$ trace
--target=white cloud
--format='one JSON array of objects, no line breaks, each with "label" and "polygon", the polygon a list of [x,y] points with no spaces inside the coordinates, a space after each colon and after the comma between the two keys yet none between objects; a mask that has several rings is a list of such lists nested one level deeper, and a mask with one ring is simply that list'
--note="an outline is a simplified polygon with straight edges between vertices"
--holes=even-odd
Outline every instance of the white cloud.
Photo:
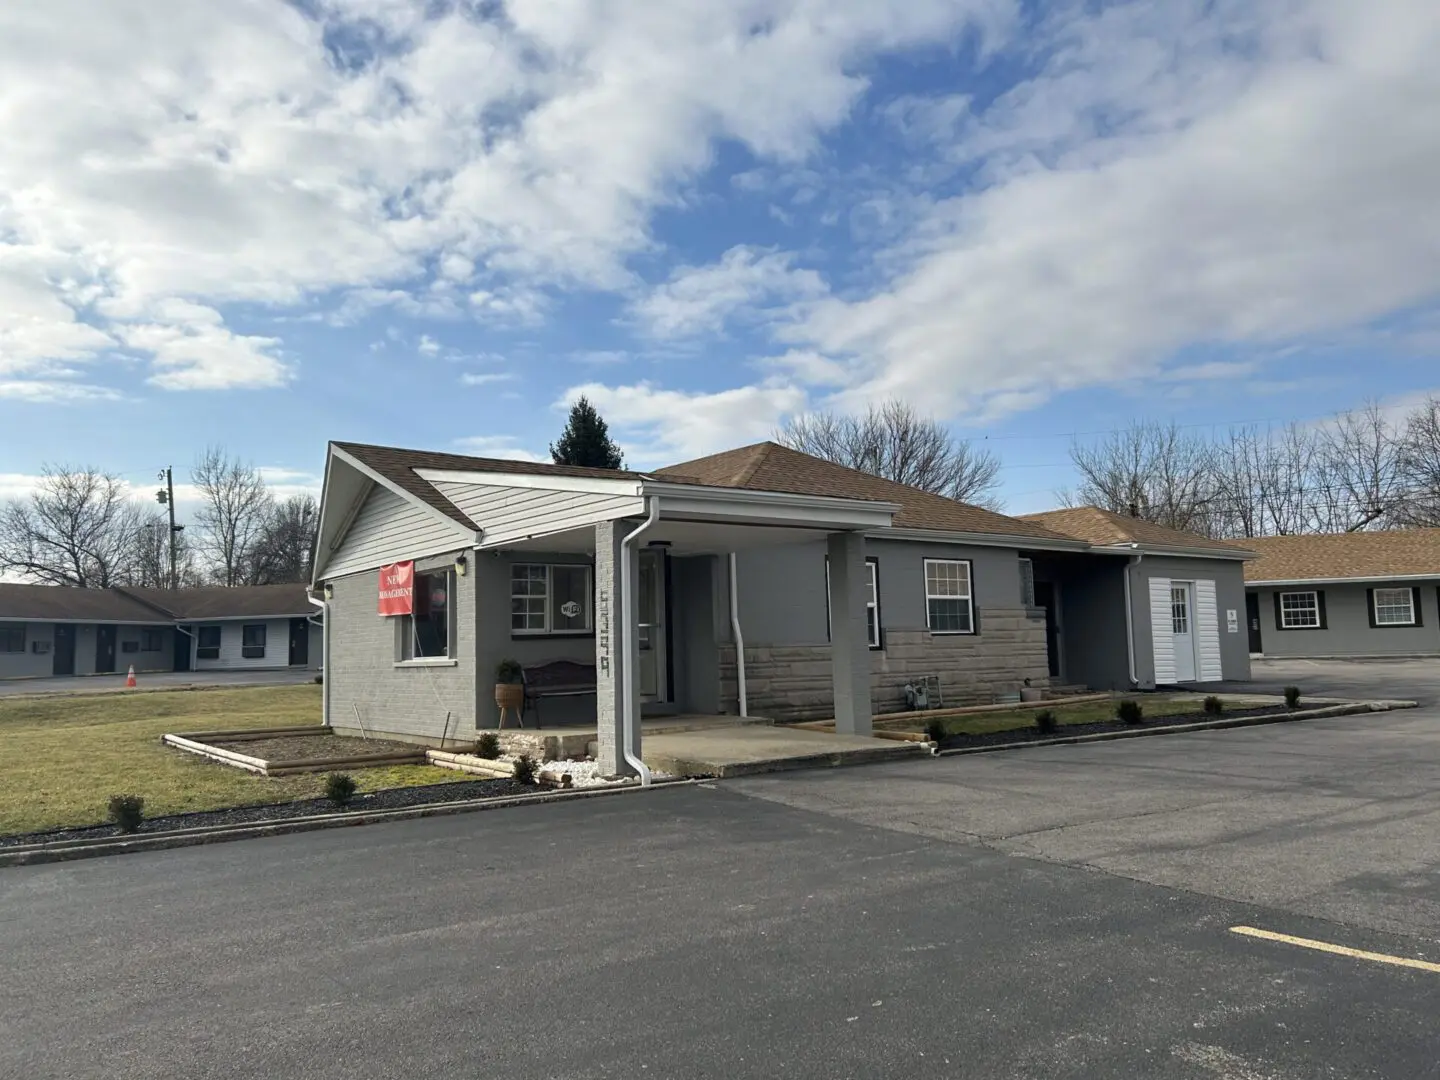
[{"label": "white cloud", "polygon": [[123,395],[117,391],[107,387],[56,379],[0,379],[0,399],[36,403],[49,403],[53,404],[89,401],[113,401],[122,399]]},{"label": "white cloud", "polygon": [[477,373],[467,372],[461,374],[459,380],[462,385],[474,387],[512,381],[516,378],[515,374],[510,372],[493,372]]},{"label": "white cloud", "polygon": [[621,364],[627,362],[630,358],[630,354],[624,351],[614,350],[582,350],[570,354],[569,358],[576,363],[595,366],[605,366]]},{"label": "white cloud", "polygon": [[715,392],[688,392],[661,388],[647,382],[613,387],[595,383],[574,387],[556,404],[563,409],[580,396],[586,396],[611,427],[613,435],[625,451],[627,464],[639,467],[661,466],[768,438],[783,418],[806,408],[806,395],[802,390],[780,381]]},{"label": "white cloud", "polygon": [[761,308],[819,297],[827,291],[817,272],[794,267],[794,255],[739,245],[727,250],[717,262],[703,266],[682,266],[673,272],[668,281],[631,303],[630,316],[652,337],[667,339],[722,333],[730,318],[759,316]]},{"label": "white cloud", "polygon": [[878,53],[951,38],[971,24],[993,38],[1009,27],[1012,0],[747,0],[734,4],[678,0],[666,4],[510,2],[496,19],[490,5],[436,5],[425,0],[320,0],[307,8],[280,0],[227,4],[166,0],[52,0],[0,6],[0,114],[7,137],[0,161],[0,266],[44,264],[44,276],[27,275],[26,315],[0,315],[0,353],[7,363],[86,359],[119,342],[150,357],[152,382],[173,389],[278,385],[288,375],[273,340],[210,323],[159,317],[174,300],[221,312],[234,303],[300,310],[336,293],[344,300],[331,318],[344,321],[382,304],[410,313],[535,321],[552,287],[630,288],[629,256],[654,248],[650,217],[709,165],[718,139],[738,141],[762,159],[796,160],[845,117],[867,84],[858,72]]},{"label": "white cloud", "polygon": [[441,350],[440,343],[427,334],[422,334],[417,346],[417,351],[423,355],[432,357],[438,355]]},{"label": "white cloud", "polygon": [[1054,53],[1046,69],[961,125],[945,151],[955,162],[979,169],[979,186],[935,205],[890,256],[901,268],[868,298],[821,300],[786,340],[845,361],[848,405],[895,393],[947,414],[986,419],[1033,406],[1059,391],[1143,376],[1186,345],[1278,343],[1334,334],[1436,297],[1440,273],[1440,130],[1427,103],[1440,101],[1440,8],[1426,0],[1313,0],[1274,4],[1178,2],[1064,10],[1035,44]]},{"label": "white cloud", "polygon": [[550,462],[550,455],[535,452],[521,445],[520,440],[512,436],[492,436],[467,437],[455,440],[454,446],[460,452],[486,458],[536,462]]}]

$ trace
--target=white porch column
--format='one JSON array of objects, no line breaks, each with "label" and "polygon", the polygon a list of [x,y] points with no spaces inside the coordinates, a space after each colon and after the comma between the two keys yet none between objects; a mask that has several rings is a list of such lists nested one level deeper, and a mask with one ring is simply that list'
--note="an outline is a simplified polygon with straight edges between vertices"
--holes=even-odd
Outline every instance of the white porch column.
[{"label": "white porch column", "polygon": [[872,731],[871,683],[869,645],[866,624],[867,574],[863,534],[855,532],[829,534],[827,544],[831,621],[831,642],[836,732],[843,734],[870,735]]},{"label": "white porch column", "polygon": [[598,743],[597,759],[603,774],[611,776],[632,775],[635,771],[626,763],[623,751],[623,673],[628,643],[635,643],[635,635],[623,633],[621,621],[620,578],[621,543],[627,527],[623,521],[607,521],[595,525],[595,558],[594,581],[595,592],[596,704]]}]

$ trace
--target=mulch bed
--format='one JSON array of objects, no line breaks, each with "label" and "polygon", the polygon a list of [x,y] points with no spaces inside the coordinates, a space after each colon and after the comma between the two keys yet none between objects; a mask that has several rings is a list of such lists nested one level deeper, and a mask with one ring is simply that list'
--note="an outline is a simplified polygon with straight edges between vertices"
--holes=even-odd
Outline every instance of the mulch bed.
[{"label": "mulch bed", "polygon": [[370,754],[403,753],[423,753],[424,748],[412,743],[334,735],[306,735],[302,736],[279,736],[268,739],[244,741],[211,740],[208,744],[221,747],[239,753],[271,761],[342,759]]},{"label": "mulch bed", "polygon": [[[390,789],[356,796],[342,812],[324,798],[171,815],[146,819],[136,835],[192,828],[256,823],[321,814],[403,808],[465,800],[537,793],[548,789],[532,785],[525,785],[506,778]],[[65,840],[96,839],[121,835],[118,827],[109,824],[0,836],[0,848]]]},{"label": "mulch bed", "polygon": [[978,746],[1043,741],[1057,738],[1198,723],[1206,721],[1268,716],[1293,711],[1283,705],[1244,709],[1229,709],[1217,716],[1200,711],[1146,719],[1139,725],[1126,724],[1118,720],[1060,726],[1053,732],[1042,732],[1034,726],[976,735],[959,734],[948,736],[938,744],[942,750]]}]

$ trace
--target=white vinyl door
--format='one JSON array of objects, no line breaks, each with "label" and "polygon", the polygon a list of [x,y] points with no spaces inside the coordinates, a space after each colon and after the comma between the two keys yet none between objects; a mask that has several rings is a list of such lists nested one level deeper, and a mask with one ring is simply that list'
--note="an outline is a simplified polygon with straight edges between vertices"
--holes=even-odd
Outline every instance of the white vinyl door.
[{"label": "white vinyl door", "polygon": [[666,607],[664,564],[664,554],[658,550],[646,549],[639,553],[638,607],[639,693],[644,702],[663,702],[668,700],[665,615]]},{"label": "white vinyl door", "polygon": [[1194,618],[1194,592],[1192,583],[1172,581],[1170,588],[1171,629],[1172,633],[1176,682],[1185,683],[1196,681],[1197,673]]}]

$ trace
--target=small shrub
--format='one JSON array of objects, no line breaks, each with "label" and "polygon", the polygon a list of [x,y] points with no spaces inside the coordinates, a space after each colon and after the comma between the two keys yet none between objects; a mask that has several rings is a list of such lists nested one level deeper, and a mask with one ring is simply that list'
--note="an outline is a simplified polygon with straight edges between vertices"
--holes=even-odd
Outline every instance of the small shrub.
[{"label": "small shrub", "polygon": [[499,757],[501,747],[498,734],[494,732],[484,732],[477,739],[475,751],[476,756],[493,761]]},{"label": "small shrub", "polygon": [[1058,725],[1058,721],[1054,712],[1047,709],[1035,713],[1034,722],[1036,727],[1041,733],[1050,734],[1056,732]]},{"label": "small shrub", "polygon": [[132,794],[118,794],[110,797],[108,804],[108,819],[120,828],[122,833],[135,833],[139,829],[144,817],[144,797]]},{"label": "small shrub", "polygon": [[503,660],[497,665],[495,678],[496,684],[509,685],[523,683],[523,668],[520,663],[512,659]]},{"label": "small shrub", "polygon": [[1119,702],[1116,708],[1116,717],[1126,724],[1137,725],[1143,722],[1144,715],[1143,708],[1139,702],[1131,699],[1124,699]]},{"label": "small shrub", "polygon": [[925,732],[930,741],[938,743],[946,738],[949,733],[944,720],[938,717],[934,717],[927,721],[925,727]]},{"label": "small shrub", "polygon": [[1212,715],[1220,715],[1224,710],[1224,702],[1218,696],[1210,695],[1204,699],[1203,706],[1205,713]]},{"label": "small shrub", "polygon": [[527,754],[521,754],[514,763],[514,779],[518,784],[531,785],[536,783],[537,767],[533,758]]},{"label": "small shrub", "polygon": [[331,773],[326,776],[324,786],[325,797],[336,807],[343,808],[349,804],[357,790],[357,783],[353,777],[345,773]]},{"label": "small shrub", "polygon": [[1301,691],[1299,687],[1295,686],[1286,686],[1283,691],[1285,703],[1289,708],[1294,709],[1299,707],[1301,700]]},{"label": "small shrub", "polygon": [[323,674],[318,674],[314,676],[313,682],[318,685],[323,684],[324,678]]}]

